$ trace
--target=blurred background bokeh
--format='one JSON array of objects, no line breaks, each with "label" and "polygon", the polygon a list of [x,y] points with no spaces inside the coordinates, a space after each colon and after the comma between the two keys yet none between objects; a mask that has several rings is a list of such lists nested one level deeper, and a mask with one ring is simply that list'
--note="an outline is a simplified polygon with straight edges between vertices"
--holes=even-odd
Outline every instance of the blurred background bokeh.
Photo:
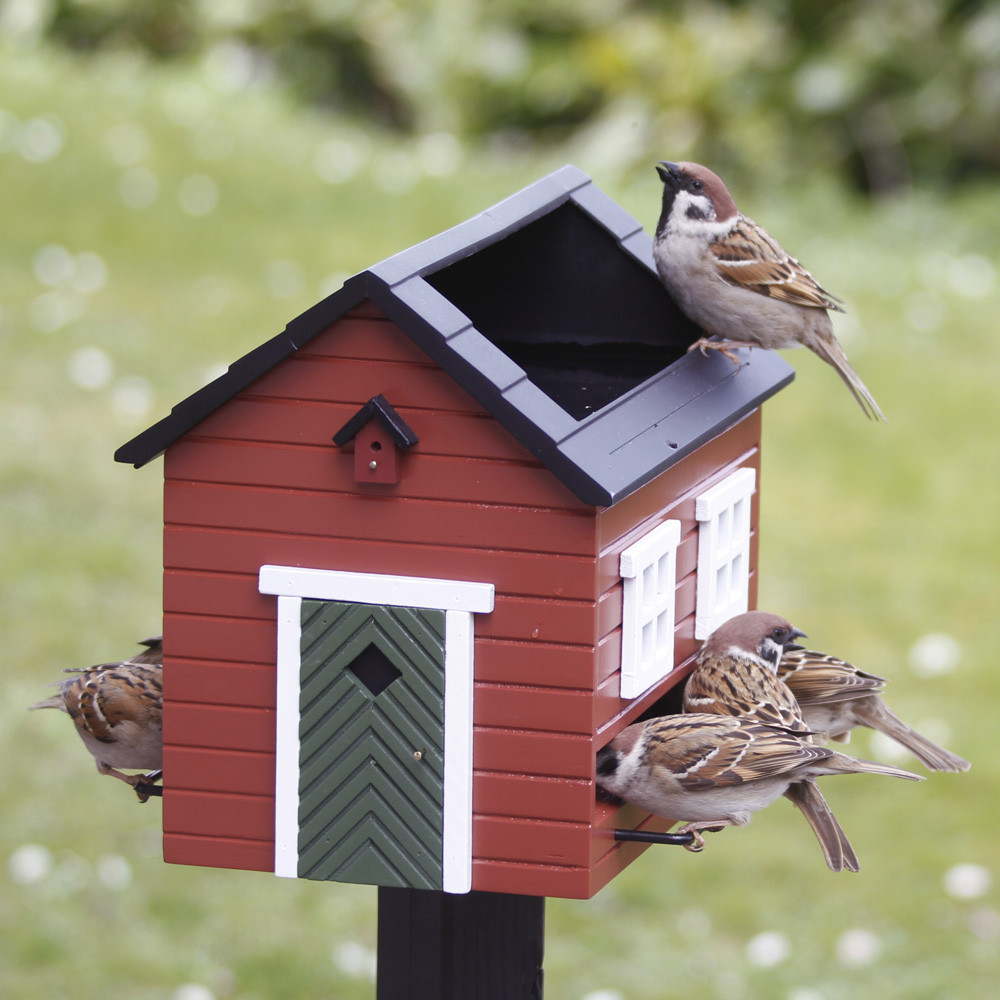
[{"label": "blurred background bokeh", "polygon": [[[998,222],[1000,218],[1000,4],[970,0],[691,0],[327,0],[0,0],[0,758],[0,997],[276,1000],[373,997],[375,891],[366,887],[282,882],[265,875],[165,866],[159,856],[160,806],[99,775],[64,717],[26,712],[64,669],[128,655],[160,622],[160,469],[116,466],[113,450],[356,271],[466,218],[565,162],[575,163],[651,230],[660,207],[656,159],[699,159],[725,176],[739,203],[849,305],[835,329],[891,423],[868,425],[833,372],[811,355],[785,352],[799,378],[765,408],[760,606],[788,615],[819,646],[893,680],[888,701],[904,718],[974,762],[970,774],[929,776],[920,786],[864,778],[827,780],[823,787],[863,861],[860,875],[828,873],[809,829],[784,801],[712,840],[703,855],[655,847],[592,901],[548,903],[546,995],[559,1000],[954,998],[993,996],[1000,977],[999,623],[1000,461]],[[921,769],[882,741],[856,736],[851,751]]]}]

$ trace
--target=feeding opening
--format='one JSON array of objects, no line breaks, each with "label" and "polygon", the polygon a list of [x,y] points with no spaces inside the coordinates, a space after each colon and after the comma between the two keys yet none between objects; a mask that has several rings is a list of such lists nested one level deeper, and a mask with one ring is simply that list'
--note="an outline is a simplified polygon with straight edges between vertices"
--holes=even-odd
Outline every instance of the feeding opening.
[{"label": "feeding opening", "polygon": [[601,409],[678,359],[700,334],[678,309],[655,275],[623,249],[616,238],[569,201],[495,243],[424,278],[468,317],[478,331],[523,369],[531,381],[578,421]]}]

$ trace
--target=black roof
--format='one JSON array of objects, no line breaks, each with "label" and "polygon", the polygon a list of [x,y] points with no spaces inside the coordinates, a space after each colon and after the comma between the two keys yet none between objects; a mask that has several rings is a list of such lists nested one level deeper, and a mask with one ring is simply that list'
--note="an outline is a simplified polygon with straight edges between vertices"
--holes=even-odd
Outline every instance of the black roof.
[{"label": "black roof", "polygon": [[685,352],[701,332],[684,317],[658,280],[652,258],[652,240],[639,224],[578,169],[567,165],[457,226],[389,258],[350,278],[342,288],[289,322],[285,330],[232,364],[226,373],[175,406],[170,414],[119,448],[114,459],[140,467],[355,306],[367,300],[380,309],[585,503],[606,507],[625,497],[750,411],[791,381],[795,371],[774,352],[741,350],[739,367],[718,353]]}]

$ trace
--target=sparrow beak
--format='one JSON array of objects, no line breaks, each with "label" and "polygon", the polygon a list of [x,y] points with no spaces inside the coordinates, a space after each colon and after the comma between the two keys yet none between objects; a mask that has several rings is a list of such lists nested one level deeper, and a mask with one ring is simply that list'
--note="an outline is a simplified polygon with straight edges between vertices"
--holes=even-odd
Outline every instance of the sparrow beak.
[{"label": "sparrow beak", "polygon": [[675,182],[679,176],[680,170],[677,164],[669,161],[661,161],[657,164],[656,169],[661,179],[664,183],[671,182]]},{"label": "sparrow beak", "polygon": [[794,643],[793,639],[807,637],[805,633],[793,626],[787,639],[783,644],[783,652],[803,650],[805,647],[799,644]]}]

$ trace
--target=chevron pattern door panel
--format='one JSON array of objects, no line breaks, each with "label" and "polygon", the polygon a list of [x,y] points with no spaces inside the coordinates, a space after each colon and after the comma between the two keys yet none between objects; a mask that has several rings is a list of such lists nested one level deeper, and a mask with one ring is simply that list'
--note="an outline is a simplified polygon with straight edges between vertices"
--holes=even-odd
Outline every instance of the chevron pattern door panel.
[{"label": "chevron pattern door panel", "polygon": [[442,888],[445,611],[315,600],[301,601],[301,645],[298,875],[306,878],[401,887]]}]

